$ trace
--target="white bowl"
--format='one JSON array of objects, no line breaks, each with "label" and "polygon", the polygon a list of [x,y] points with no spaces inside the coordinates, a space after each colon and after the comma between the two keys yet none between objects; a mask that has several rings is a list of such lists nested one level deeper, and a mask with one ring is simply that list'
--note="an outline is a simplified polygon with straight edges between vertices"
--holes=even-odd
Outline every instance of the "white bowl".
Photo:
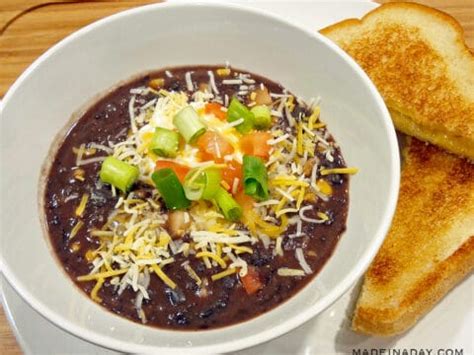
[{"label": "white bowl", "polygon": [[[269,340],[291,330],[321,312],[345,292],[364,272],[381,244],[390,224],[396,203],[399,180],[399,157],[395,133],[387,110],[378,92],[365,74],[349,56],[316,32],[308,32],[281,19],[261,12],[227,5],[195,4],[162,4],[143,7],[120,13],[97,22],[77,32],[50,49],[25,71],[5,96],[1,113],[1,265],[4,275],[22,297],[45,317],[64,329],[82,338],[106,347],[128,352],[225,352],[250,346]],[[260,74],[282,83],[295,93],[305,98],[321,95],[322,99],[322,116],[337,140],[349,165],[359,167],[360,171],[350,182],[350,204],[347,230],[327,264],[316,278],[293,298],[273,310],[250,321],[217,330],[187,332],[165,330],[139,325],[111,313],[93,302],[75,286],[58,263],[40,224],[41,209],[38,205],[38,182],[42,173],[41,168],[55,135],[61,130],[73,113],[98,94],[130,76],[152,69],[189,64],[220,64],[228,60],[233,66]]]}]

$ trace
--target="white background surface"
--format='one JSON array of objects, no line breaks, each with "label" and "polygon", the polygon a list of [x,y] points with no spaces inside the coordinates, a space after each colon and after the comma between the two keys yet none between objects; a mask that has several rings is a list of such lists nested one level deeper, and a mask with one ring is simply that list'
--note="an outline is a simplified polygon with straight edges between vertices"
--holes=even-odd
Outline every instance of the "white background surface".
[{"label": "white background surface", "polygon": [[[384,339],[367,337],[355,334],[348,327],[353,302],[358,294],[357,286],[345,295],[331,307],[314,319],[295,330],[273,341],[236,353],[237,354],[315,354],[352,353],[352,349],[408,349],[433,349],[432,354],[438,354],[439,349],[462,349],[464,354],[473,354],[474,322],[474,279],[472,275],[453,291],[411,330],[403,336]],[[93,354],[114,353],[85,342],[67,333],[53,325],[43,318],[24,302],[6,282],[2,280],[4,305],[21,346],[26,353],[35,354],[73,354],[82,353]],[[377,5],[367,2],[263,1],[252,3],[248,1],[232,1],[247,4],[285,16],[291,20],[314,30],[348,17],[359,17]]]}]

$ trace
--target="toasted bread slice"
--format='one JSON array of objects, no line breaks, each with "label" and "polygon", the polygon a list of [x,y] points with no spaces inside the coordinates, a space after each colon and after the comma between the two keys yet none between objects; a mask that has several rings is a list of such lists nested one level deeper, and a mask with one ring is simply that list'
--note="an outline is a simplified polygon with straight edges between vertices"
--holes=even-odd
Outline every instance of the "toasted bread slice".
[{"label": "toasted bread slice", "polygon": [[445,152],[438,148],[415,139],[409,139],[403,152],[405,160],[402,172],[400,193],[396,212],[388,236],[366,274],[361,292],[356,307],[352,325],[354,330],[373,335],[393,335],[405,331],[436,304],[442,297],[474,268],[474,164]]},{"label": "toasted bread slice", "polygon": [[394,122],[397,129],[407,134],[442,147],[454,153],[474,159],[474,57],[464,42],[462,27],[450,16],[437,10],[422,5],[410,3],[389,3],[381,6],[360,19],[349,19],[323,29],[321,33],[334,41],[354,58],[368,74],[378,88],[391,112],[397,111]]}]

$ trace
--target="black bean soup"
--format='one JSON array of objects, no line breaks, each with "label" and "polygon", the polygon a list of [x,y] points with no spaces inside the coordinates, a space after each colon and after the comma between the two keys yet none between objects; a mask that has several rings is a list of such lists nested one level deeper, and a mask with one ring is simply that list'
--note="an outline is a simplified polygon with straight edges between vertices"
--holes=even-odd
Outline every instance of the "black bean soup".
[{"label": "black bean soup", "polygon": [[[110,311],[134,321],[158,327],[183,330],[212,329],[248,320],[272,309],[290,298],[313,279],[331,255],[345,228],[348,206],[348,175],[355,169],[346,167],[339,148],[321,120],[317,100],[307,104],[270,79],[229,67],[200,67],[171,68],[146,75],[120,86],[95,103],[70,129],[58,149],[50,170],[45,191],[45,210],[51,243],[63,267],[79,288]],[[238,204],[230,211],[218,196],[190,199],[186,191],[192,172],[203,175],[207,168],[219,172],[218,188],[224,200]],[[198,117],[206,132],[196,132],[197,140],[186,141],[188,132],[173,120],[186,107],[191,107],[192,117]],[[167,195],[171,202],[163,200],[174,185],[167,186],[165,179],[157,183],[153,172],[169,169],[179,181],[176,194]],[[180,137],[163,147],[164,151],[152,147],[158,127],[162,127],[166,137]],[[122,189],[115,167],[132,179]],[[104,170],[110,156],[114,156],[109,178]],[[173,208],[177,198],[185,207]]]}]

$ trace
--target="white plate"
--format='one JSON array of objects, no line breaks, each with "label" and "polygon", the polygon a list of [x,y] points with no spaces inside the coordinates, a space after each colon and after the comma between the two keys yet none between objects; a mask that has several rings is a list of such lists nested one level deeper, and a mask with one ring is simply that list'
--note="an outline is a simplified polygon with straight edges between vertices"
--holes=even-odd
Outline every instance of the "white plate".
[{"label": "white plate", "polygon": [[[404,349],[433,349],[433,354],[438,354],[438,349],[462,349],[464,354],[473,354],[472,330],[474,329],[474,278],[471,277],[452,292],[409,332],[401,337],[384,339],[361,336],[349,331],[348,324],[353,301],[359,292],[356,286],[331,307],[314,319],[297,329],[273,341],[237,353],[240,354],[308,354],[331,353],[352,353],[354,349],[379,349],[383,348]],[[2,281],[4,307],[21,346],[26,353],[43,354],[68,354],[75,353],[100,354],[113,352],[78,339],[53,325],[34,311],[28,304],[24,302],[6,282]],[[360,17],[378,5],[368,2],[267,1],[253,2],[240,0],[231,2],[248,5],[280,14],[300,24],[315,30],[348,17]]]}]

